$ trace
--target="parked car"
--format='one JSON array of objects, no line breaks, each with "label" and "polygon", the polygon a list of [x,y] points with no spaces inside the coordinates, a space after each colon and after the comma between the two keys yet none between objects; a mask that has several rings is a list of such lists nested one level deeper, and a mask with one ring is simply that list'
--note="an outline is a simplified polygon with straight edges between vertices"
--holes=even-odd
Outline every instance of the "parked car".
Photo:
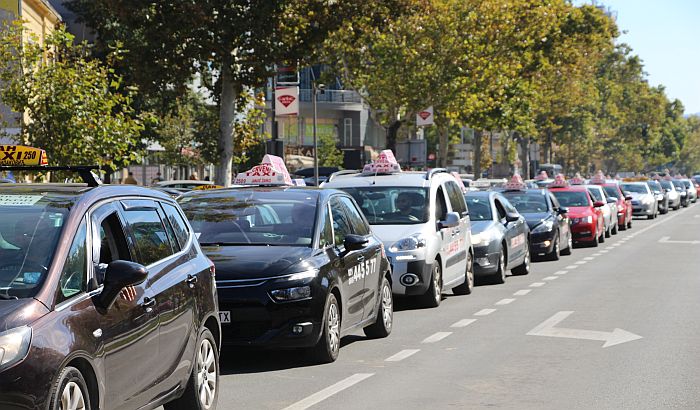
[{"label": "parked car", "polygon": [[689,179],[681,179],[680,181],[684,184],[689,200],[690,203],[694,203],[696,202],[698,197],[697,194],[697,190],[694,185],[692,181]]},{"label": "parked car", "polygon": [[629,229],[632,227],[633,213],[631,201],[632,201],[632,196],[624,193],[621,188],[619,183],[615,182],[606,183],[601,186],[605,191],[608,197],[615,198],[617,202],[617,207],[618,229],[623,230]]},{"label": "parked car", "polygon": [[571,255],[573,240],[570,228],[570,220],[568,216],[568,208],[562,207],[552,193],[545,189],[506,189],[503,194],[525,219],[530,231],[530,252],[532,257],[541,256],[550,260],[558,260],[561,255]]},{"label": "parked car", "polygon": [[[395,294],[416,297],[423,305],[435,307],[440,304],[442,291],[452,289],[455,294],[470,294],[473,287],[473,254],[469,216],[462,192],[453,175],[443,169],[435,169],[425,172],[382,171],[368,167],[365,172],[336,174],[331,176],[325,187],[341,189],[349,193],[357,201],[375,233],[383,241],[392,266],[392,287]],[[389,158],[386,163],[392,163],[393,154],[383,152],[376,164],[382,164],[383,158]]]},{"label": "parked car", "polygon": [[668,213],[669,209],[669,197],[667,192],[663,188],[658,181],[654,180],[646,181],[657,200],[658,204],[659,213],[664,214]]},{"label": "parked car", "polygon": [[0,188],[0,406],[4,409],[121,409],[130,408],[215,409],[218,395],[220,330],[213,265],[200,249],[190,226],[174,199],[154,190],[130,185],[101,186],[86,167],[46,167],[39,170],[81,173],[87,184],[3,184]]},{"label": "parked car", "polygon": [[529,229],[525,220],[509,202],[504,196],[497,192],[488,191],[486,192],[469,192],[465,196],[472,224],[472,238],[474,249],[474,273],[476,278],[485,279],[493,283],[500,284],[505,282],[508,269],[515,275],[525,275],[529,273],[530,267],[529,236]]},{"label": "parked car", "polygon": [[362,329],[369,337],[387,337],[391,332],[393,320],[392,280],[390,268],[382,242],[375,236],[354,200],[344,192],[325,189],[260,186],[195,192],[184,194],[179,201],[191,223],[205,252],[216,266],[223,345],[262,346],[273,348],[307,348],[318,362],[333,362],[338,356],[341,336]]},{"label": "parked car", "polygon": [[684,183],[677,179],[674,179],[670,181],[673,185],[675,190],[679,193],[681,206],[686,207],[690,206],[690,197],[687,189]]},{"label": "parked car", "polygon": [[571,229],[573,237],[574,243],[582,243],[597,246],[605,241],[605,230],[604,217],[601,209],[605,204],[601,201],[595,201],[589,191],[585,186],[581,185],[568,186],[567,184],[557,184],[549,187],[549,189],[558,201],[560,205],[567,208],[569,217],[572,222]]},{"label": "parked car", "polygon": [[608,196],[607,194],[600,185],[586,185],[594,200],[594,202],[600,202],[604,204],[600,208],[603,214],[605,229],[605,237],[608,238],[613,234],[617,234],[618,230],[617,211],[617,201]]},{"label": "parked car", "polygon": [[671,181],[664,179],[659,181],[661,186],[667,194],[669,203],[668,204],[669,209],[678,210],[681,206],[681,197],[680,192],[677,191]]},{"label": "parked car", "polygon": [[622,185],[622,189],[630,193],[633,199],[632,198],[633,216],[645,216],[649,219],[655,219],[658,215],[658,200],[646,182],[624,182]]}]

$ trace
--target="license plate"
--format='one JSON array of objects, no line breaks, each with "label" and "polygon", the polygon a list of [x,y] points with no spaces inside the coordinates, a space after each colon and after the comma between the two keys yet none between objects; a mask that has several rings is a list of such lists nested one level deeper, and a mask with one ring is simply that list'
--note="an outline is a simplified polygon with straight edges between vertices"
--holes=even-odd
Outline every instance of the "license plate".
[{"label": "license plate", "polygon": [[231,323],[231,318],[230,311],[220,311],[219,314],[220,321],[222,324],[227,323]]}]

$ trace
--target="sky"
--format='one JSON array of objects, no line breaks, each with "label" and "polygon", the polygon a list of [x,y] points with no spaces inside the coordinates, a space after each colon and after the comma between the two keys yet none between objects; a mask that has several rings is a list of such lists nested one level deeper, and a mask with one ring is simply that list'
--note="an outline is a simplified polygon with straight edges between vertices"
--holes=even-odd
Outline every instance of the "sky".
[{"label": "sky", "polygon": [[[679,99],[684,105],[686,114],[700,113],[700,0],[597,0],[595,3],[605,5],[617,14],[617,25],[623,33],[618,40],[631,46],[634,52],[643,60],[650,84],[654,86],[661,85],[665,87],[667,96],[671,99]],[[591,0],[576,0],[575,4],[591,3]]]}]

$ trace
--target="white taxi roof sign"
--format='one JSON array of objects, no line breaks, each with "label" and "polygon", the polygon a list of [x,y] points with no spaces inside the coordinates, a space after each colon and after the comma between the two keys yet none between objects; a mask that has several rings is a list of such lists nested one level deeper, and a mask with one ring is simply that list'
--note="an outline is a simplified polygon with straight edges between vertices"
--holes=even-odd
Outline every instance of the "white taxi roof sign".
[{"label": "white taxi roof sign", "polygon": [[527,187],[524,182],[522,178],[519,174],[514,174],[510,181],[505,184],[505,188],[506,190],[515,191],[522,191],[526,189]]},{"label": "white taxi roof sign", "polygon": [[385,174],[396,173],[401,172],[401,169],[392,151],[390,150],[383,150],[375,161],[369,164],[366,164],[363,169],[363,173],[370,173],[374,174],[379,173]]},{"label": "white taxi roof sign", "polygon": [[240,185],[245,185],[292,186],[294,185],[282,158],[274,155],[266,154],[261,164],[254,167],[248,171],[239,173],[235,179],[233,184]]},{"label": "white taxi roof sign", "polygon": [[591,178],[590,182],[593,184],[604,184],[606,183],[606,179],[605,176],[601,170],[600,170]]},{"label": "white taxi roof sign", "polygon": [[549,179],[549,177],[546,171],[542,170],[534,179],[540,181],[541,181]]},{"label": "white taxi roof sign", "polygon": [[570,185],[569,184],[566,180],[563,174],[557,174],[555,177],[554,182],[551,183],[547,186],[550,188],[562,188],[567,187]]},{"label": "white taxi roof sign", "polygon": [[0,166],[48,166],[48,161],[45,150],[32,147],[17,145],[0,145]]}]

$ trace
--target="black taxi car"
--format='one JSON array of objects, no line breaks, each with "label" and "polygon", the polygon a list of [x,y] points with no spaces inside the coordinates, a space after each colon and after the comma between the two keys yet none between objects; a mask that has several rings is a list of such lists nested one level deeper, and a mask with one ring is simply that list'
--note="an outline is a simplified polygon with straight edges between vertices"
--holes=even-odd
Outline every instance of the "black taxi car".
[{"label": "black taxi car", "polygon": [[348,194],[336,190],[282,186],[253,186],[186,193],[178,199],[208,257],[213,261],[216,267],[223,344],[277,348],[308,348],[314,359],[320,362],[333,362],[338,356],[341,337],[351,331],[362,328],[368,337],[387,337],[392,329],[393,313],[390,268],[382,242],[376,238],[354,200]]},{"label": "black taxi car", "polygon": [[215,409],[218,391],[220,331],[213,266],[201,250],[187,221],[176,202],[162,193],[141,187],[100,185],[87,168],[49,167],[43,171],[80,172],[88,184],[0,184],[0,409],[120,409],[153,408],[163,404],[166,409]]}]

